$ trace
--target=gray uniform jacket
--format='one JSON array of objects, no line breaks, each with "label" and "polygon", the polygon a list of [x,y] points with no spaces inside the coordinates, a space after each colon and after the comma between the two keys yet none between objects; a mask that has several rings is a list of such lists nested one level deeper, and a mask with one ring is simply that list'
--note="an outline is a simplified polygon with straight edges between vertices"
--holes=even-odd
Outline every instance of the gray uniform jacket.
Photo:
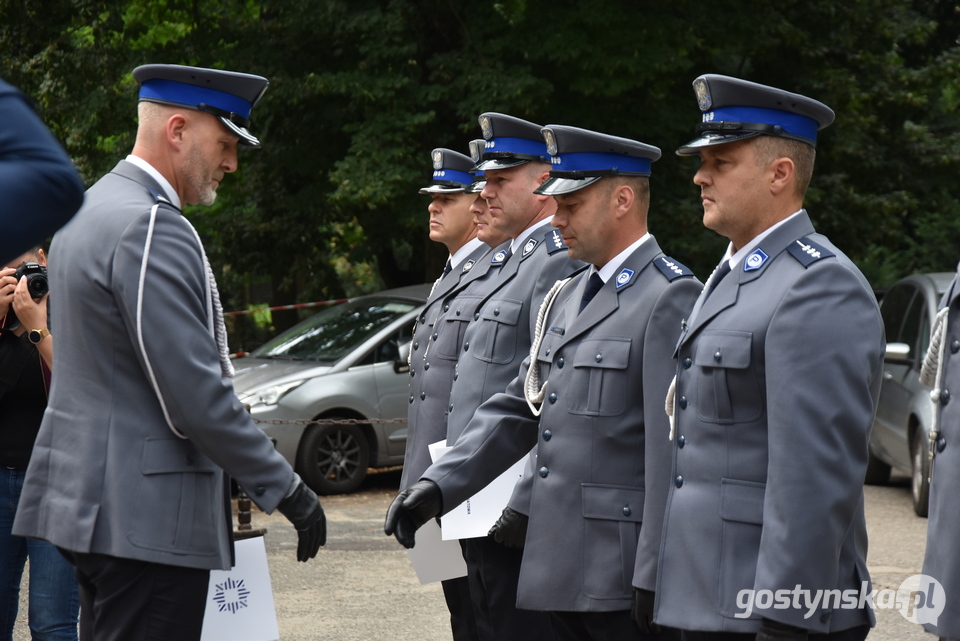
[{"label": "gray uniform jacket", "polygon": [[[537,444],[536,473],[522,480],[530,485],[529,521],[518,588],[518,606],[525,609],[563,611],[609,611],[630,609],[635,566],[651,573],[646,579],[652,589],[658,555],[666,483],[657,484],[662,494],[654,497],[645,477],[657,473],[669,477],[668,423],[662,404],[674,372],[672,354],[682,323],[702,289],[690,272],[665,257],[651,237],[626,259],[616,277],[607,282],[578,316],[586,275],[573,277],[557,295],[544,327],[536,359],[545,395],[539,421],[525,401],[523,386],[530,358],[526,359],[516,380],[481,406],[455,447],[424,474],[441,488],[445,510],[453,508]],[[638,541],[649,562],[637,564]]]},{"label": "gray uniform jacket", "polygon": [[[464,259],[463,263],[440,279],[431,293],[417,321],[411,344],[408,420],[406,447],[400,487],[404,488],[416,481],[431,462],[428,446],[446,438],[446,415],[454,372],[460,351],[456,336],[450,337],[439,335],[447,324],[436,322],[463,289],[469,276],[471,282],[478,281],[491,270],[492,249],[486,245],[482,245]],[[492,269],[495,273],[499,268],[499,263]],[[442,348],[449,344],[451,349]]]},{"label": "gray uniform jacket", "polygon": [[840,608],[836,597],[808,608],[798,592],[801,608],[747,610],[749,592],[788,590],[787,601],[794,602],[793,589],[808,590],[812,599],[818,590],[869,592],[863,495],[868,440],[881,382],[884,335],[875,296],[856,266],[823,236],[815,233],[805,210],[770,233],[705,299],[702,295],[678,344],[673,476],[669,486],[656,591],[655,621],[680,629],[743,632],[757,632],[761,616],[825,634],[875,621],[871,609]]},{"label": "gray uniform jacket", "polygon": [[[45,539],[64,549],[187,567],[223,569],[231,565],[231,534],[224,471],[228,470],[262,510],[273,511],[291,486],[294,473],[236,399],[230,380],[222,377],[217,348],[209,322],[206,274],[199,240],[178,209],[164,200],[158,208],[149,244],[151,213],[161,187],[133,163],[124,161],[87,191],[85,205],[52,242],[49,280],[57,303],[52,306],[51,330],[56,337],[51,394],[27,474],[14,528],[16,535]],[[168,425],[151,373],[175,429],[187,438],[181,438]],[[138,332],[138,305],[142,306],[142,332]]]},{"label": "gray uniform jacket", "polygon": [[462,336],[462,347],[448,406],[447,429],[447,445],[453,445],[462,433],[478,407],[493,394],[503,391],[516,376],[520,364],[529,353],[537,312],[543,298],[556,281],[565,278],[584,265],[582,261],[570,259],[558,231],[546,222],[540,224],[500,269],[499,273],[475,291],[474,296],[459,298],[444,317],[443,322],[458,326],[448,336]]},{"label": "gray uniform jacket", "polygon": [[934,622],[930,620],[935,612],[929,610],[927,619],[917,617],[927,631],[945,638],[960,639],[960,611],[957,607],[957,597],[960,593],[960,551],[956,538],[960,528],[960,511],[955,493],[960,485],[960,405],[954,395],[960,393],[960,369],[957,355],[960,351],[960,286],[956,277],[942,300],[942,305],[949,308],[946,341],[939,400],[935,408],[938,413],[937,427],[939,431],[931,480],[927,539],[923,573],[938,580],[942,586],[947,599],[946,606]]}]

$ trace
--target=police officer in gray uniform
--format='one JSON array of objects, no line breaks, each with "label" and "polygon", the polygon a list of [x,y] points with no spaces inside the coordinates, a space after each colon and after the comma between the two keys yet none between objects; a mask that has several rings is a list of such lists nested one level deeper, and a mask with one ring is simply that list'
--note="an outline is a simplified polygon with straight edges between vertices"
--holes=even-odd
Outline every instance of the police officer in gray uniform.
[{"label": "police officer in gray uniform", "polygon": [[[460,437],[478,407],[489,397],[505,390],[529,351],[539,303],[556,281],[572,274],[583,264],[569,257],[559,232],[549,224],[557,205],[552,196],[533,193],[549,176],[549,159],[539,125],[503,114],[483,113],[479,119],[486,143],[484,154],[476,168],[485,172],[486,184],[481,192],[489,207],[494,226],[511,237],[510,245],[496,250],[491,260],[502,265],[495,277],[487,279],[479,297],[459,300],[445,316],[445,322],[459,325],[463,334],[462,348],[448,408],[447,443],[452,444]],[[516,609],[516,593],[522,550],[508,548],[487,537],[462,541],[481,639],[534,641],[553,638],[546,614]]]},{"label": "police officer in gray uniform", "polygon": [[958,274],[943,298],[920,379],[933,388],[935,422],[931,427],[929,449],[924,455],[932,455],[929,513],[926,548],[921,580],[918,590],[923,596],[922,602],[915,600],[917,621],[929,632],[939,635],[941,641],[957,641],[960,637],[960,610],[955,606],[960,592],[960,553],[955,538],[960,528],[960,512],[954,492],[960,483],[960,414],[957,401],[951,397],[960,389],[960,370],[957,366],[957,355],[960,351],[960,265]]},{"label": "police officer in gray uniform", "polygon": [[83,207],[53,241],[49,282],[60,298],[52,310],[51,328],[57,340],[49,401],[26,476],[14,530],[17,535],[45,539],[59,547],[75,567],[81,599],[81,640],[200,639],[210,569],[229,569],[232,564],[232,518],[226,472],[233,476],[263,511],[281,511],[299,530],[298,560],[308,561],[325,541],[325,520],[318,501],[252,420],[234,395],[219,298],[200,238],[180,210],[181,204],[211,204],[224,174],[237,170],[237,145],[260,146],[249,130],[249,113],[268,85],[261,76],[173,65],[145,65],[133,70],[134,78],[141,82],[138,133],[133,152],[87,191]]},{"label": "police officer in gray uniform", "polygon": [[[549,611],[556,639],[625,640],[671,638],[670,633],[657,634],[647,617],[640,629],[631,618],[635,566],[643,569],[641,584],[653,589],[665,493],[655,497],[646,478],[653,474],[669,476],[669,427],[662,403],[674,372],[672,351],[680,332],[680,321],[688,315],[701,289],[689,270],[663,254],[647,228],[650,168],[661,150],[639,142],[566,126],[552,125],[543,129],[554,162],[551,177],[537,192],[555,196],[559,210],[552,220],[568,246],[570,255],[593,265],[554,285],[538,312],[533,347],[512,384],[482,404],[452,451],[426,471],[422,483],[439,488],[443,510],[453,509],[537,443],[536,472],[523,478],[515,493],[530,496],[521,500],[520,527],[509,526],[503,534],[525,546],[518,590],[518,606],[527,609]],[[637,563],[638,543],[649,562]],[[418,520],[432,516],[420,512]]]},{"label": "police officer in gray uniform", "polygon": [[704,75],[693,81],[703,118],[695,138],[676,153],[701,157],[694,181],[701,189],[705,226],[731,240],[725,257],[709,279],[679,339],[677,376],[668,404],[672,417],[673,472],[666,507],[656,588],[655,621],[684,630],[684,639],[760,640],[864,639],[875,618],[859,596],[870,591],[865,557],[867,544],[862,486],[867,463],[867,442],[881,382],[884,333],[873,291],[856,266],[824,236],[817,234],[801,204],[812,172],[817,132],[834,120],[833,111],[818,101],[774,88],[719,75]]},{"label": "police officer in gray uniform", "polygon": [[[429,444],[446,439],[446,411],[459,349],[450,354],[437,354],[435,347],[444,324],[435,322],[460,284],[475,268],[480,272],[489,269],[490,261],[481,259],[491,248],[477,237],[477,224],[471,208],[480,190],[472,191],[474,175],[471,171],[475,163],[472,158],[448,149],[434,149],[431,154],[433,173],[431,184],[419,191],[432,197],[428,207],[431,239],[444,244],[450,253],[443,272],[436,282],[416,324],[411,344],[409,401],[407,437],[401,488],[417,480],[430,464]],[[478,639],[477,630],[466,577],[442,581],[444,596],[451,618],[453,638],[458,641]]]}]

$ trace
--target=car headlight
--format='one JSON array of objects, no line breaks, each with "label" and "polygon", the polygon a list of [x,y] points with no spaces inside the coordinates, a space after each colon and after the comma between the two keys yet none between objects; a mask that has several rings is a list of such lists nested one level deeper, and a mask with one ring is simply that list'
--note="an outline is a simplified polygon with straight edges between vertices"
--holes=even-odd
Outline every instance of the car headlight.
[{"label": "car headlight", "polygon": [[303,379],[261,388],[243,394],[239,396],[240,402],[251,407],[276,405],[287,393],[302,385],[307,379]]}]

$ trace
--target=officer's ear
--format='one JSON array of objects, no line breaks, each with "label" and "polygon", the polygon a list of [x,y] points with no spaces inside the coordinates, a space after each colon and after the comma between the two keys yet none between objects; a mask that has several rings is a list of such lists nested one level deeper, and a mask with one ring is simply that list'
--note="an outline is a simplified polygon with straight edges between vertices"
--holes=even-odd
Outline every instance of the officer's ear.
[{"label": "officer's ear", "polygon": [[786,190],[791,193],[794,189],[796,173],[796,169],[793,160],[788,157],[781,157],[771,163],[770,186],[771,193],[778,196]]},{"label": "officer's ear", "polygon": [[184,138],[184,133],[188,123],[186,117],[180,113],[175,113],[167,119],[164,131],[167,142],[173,147],[178,148],[183,144]]},{"label": "officer's ear", "polygon": [[636,195],[632,186],[625,184],[620,184],[612,190],[611,199],[614,205],[617,219],[620,219],[632,212],[636,201]]}]

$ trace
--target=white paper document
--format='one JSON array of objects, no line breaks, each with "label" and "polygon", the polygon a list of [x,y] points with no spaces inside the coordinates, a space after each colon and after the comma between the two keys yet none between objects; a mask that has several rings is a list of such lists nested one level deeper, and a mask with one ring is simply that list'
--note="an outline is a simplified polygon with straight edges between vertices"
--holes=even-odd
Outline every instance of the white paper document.
[{"label": "white paper document", "polygon": [[[517,482],[521,478],[526,458],[523,457],[479,492],[449,512],[441,518],[441,531],[443,540],[485,537],[506,506]],[[434,462],[450,449],[442,441],[429,445],[429,451]]]},{"label": "white paper document", "polygon": [[433,518],[427,522],[416,532],[414,548],[408,550],[409,557],[419,580],[421,584],[426,584],[466,576],[467,569],[459,542],[454,540],[446,541],[442,540],[440,534],[440,528]]}]

